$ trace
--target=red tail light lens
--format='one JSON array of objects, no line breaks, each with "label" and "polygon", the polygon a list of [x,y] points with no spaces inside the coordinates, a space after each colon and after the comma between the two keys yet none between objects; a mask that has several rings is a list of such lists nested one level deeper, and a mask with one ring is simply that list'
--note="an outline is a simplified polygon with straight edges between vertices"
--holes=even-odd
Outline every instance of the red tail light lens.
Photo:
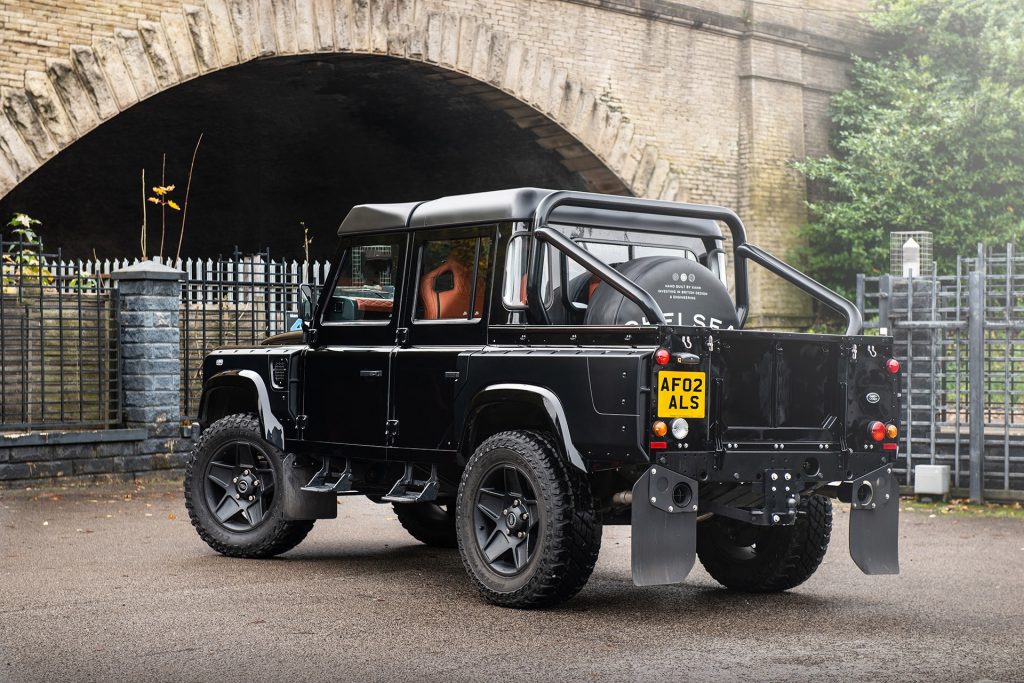
[{"label": "red tail light lens", "polygon": [[894,374],[898,373],[901,367],[899,362],[895,359],[891,359],[887,360],[885,364],[886,369],[890,374]]},{"label": "red tail light lens", "polygon": [[882,441],[886,435],[886,425],[879,421],[874,421],[869,424],[868,429],[871,439],[875,441]]},{"label": "red tail light lens", "polygon": [[654,355],[654,359],[656,363],[660,365],[664,365],[668,364],[671,358],[671,354],[667,349],[663,348],[659,348]]}]

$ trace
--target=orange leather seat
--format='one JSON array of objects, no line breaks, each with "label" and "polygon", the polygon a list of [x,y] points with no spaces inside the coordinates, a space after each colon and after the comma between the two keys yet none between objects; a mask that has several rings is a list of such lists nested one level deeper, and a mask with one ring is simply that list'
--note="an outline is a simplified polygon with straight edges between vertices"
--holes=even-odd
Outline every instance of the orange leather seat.
[{"label": "orange leather seat", "polygon": [[[420,281],[420,296],[423,307],[423,319],[431,320],[444,319],[467,319],[472,286],[472,269],[457,261],[450,259],[424,275]],[[481,277],[477,285],[473,318],[481,317],[484,282]],[[451,273],[453,285],[451,289],[438,291],[438,279],[447,273]]]}]

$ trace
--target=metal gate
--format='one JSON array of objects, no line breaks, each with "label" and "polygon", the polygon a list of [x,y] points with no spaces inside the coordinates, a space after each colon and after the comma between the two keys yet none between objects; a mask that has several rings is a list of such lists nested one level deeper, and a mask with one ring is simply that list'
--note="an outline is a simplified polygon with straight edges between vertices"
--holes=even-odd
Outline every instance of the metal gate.
[{"label": "metal gate", "polygon": [[954,487],[968,488],[972,499],[980,502],[985,494],[996,496],[1012,491],[1024,491],[1024,337],[1024,259],[1016,255],[1012,242],[999,252],[979,246],[977,256],[957,259],[956,274],[918,278],[857,276],[857,304],[865,318],[865,327],[894,334],[897,355],[904,367],[903,404],[904,408],[900,471],[906,483],[912,483],[915,464],[950,464]]}]

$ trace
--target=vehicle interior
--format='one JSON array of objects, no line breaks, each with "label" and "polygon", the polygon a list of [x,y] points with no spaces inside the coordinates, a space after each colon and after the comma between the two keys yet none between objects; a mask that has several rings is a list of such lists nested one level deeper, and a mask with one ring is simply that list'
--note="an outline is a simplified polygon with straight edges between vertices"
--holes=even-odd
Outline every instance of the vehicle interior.
[{"label": "vehicle interior", "polygon": [[[717,328],[740,328],[740,323],[726,277],[725,258],[720,239],[608,228],[552,225],[579,247],[647,292],[661,308],[669,324],[707,326]],[[548,245],[543,251],[545,255],[543,292],[547,321],[534,320],[534,316],[522,316],[521,322],[567,325],[645,325],[651,323],[636,304],[597,275]],[[511,241],[508,255],[504,297],[507,306],[526,303],[525,281],[531,249],[525,245],[515,245],[516,240],[531,240],[528,235],[522,233]]]}]

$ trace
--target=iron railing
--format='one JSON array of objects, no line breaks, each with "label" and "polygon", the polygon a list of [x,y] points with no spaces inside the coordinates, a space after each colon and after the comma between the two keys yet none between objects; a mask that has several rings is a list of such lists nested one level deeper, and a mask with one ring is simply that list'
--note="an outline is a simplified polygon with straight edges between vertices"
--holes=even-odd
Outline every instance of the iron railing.
[{"label": "iron railing", "polygon": [[185,272],[181,311],[182,416],[195,417],[201,392],[201,371],[203,357],[217,347],[258,343],[269,336],[297,329],[299,308],[299,284],[310,283],[316,292],[326,279],[328,263],[274,260],[268,252],[252,255],[244,255],[236,250],[231,256],[171,263]]},{"label": "iron railing", "polygon": [[903,433],[901,439],[901,473],[910,484],[915,464],[950,464],[954,486],[970,488],[972,498],[981,499],[983,489],[999,491],[1024,490],[1024,283],[1024,258],[1017,256],[1011,243],[1001,251],[979,247],[978,256],[958,259],[955,274],[922,278],[858,277],[857,304],[865,316],[867,329],[884,329],[894,335],[897,355],[903,364]]},{"label": "iron railing", "polygon": [[11,430],[113,426],[121,421],[121,401],[117,318],[108,284],[81,261],[64,261],[59,250],[55,253],[43,253],[37,242],[0,240],[0,252],[3,258],[0,299],[0,429]]},{"label": "iron railing", "polygon": [[[120,391],[117,354],[116,316],[110,305],[116,288],[110,275],[117,270],[138,263],[139,259],[67,261],[59,253],[42,256],[46,263],[43,275],[31,275],[32,270],[17,271],[5,261],[5,290],[0,306],[0,319],[4,319],[0,347],[4,367],[0,385],[4,396],[2,428],[31,428],[75,424],[89,425],[114,424],[120,420]],[[326,262],[273,259],[268,251],[252,255],[235,250],[231,255],[208,259],[151,259],[184,272],[180,311],[181,415],[195,417],[201,390],[202,357],[219,346],[252,344],[294,327],[298,318],[299,285],[307,281],[316,293],[325,279],[329,266]],[[107,411],[99,411],[95,404],[99,383],[94,391],[80,391],[74,380],[91,389],[99,371],[85,362],[82,375],[71,373],[72,358],[96,352],[100,337],[105,360],[102,366]],[[56,348],[63,349],[57,364],[50,362]],[[39,346],[38,339],[52,337],[48,346]],[[83,311],[82,324],[76,323],[75,311]],[[46,412],[46,420],[26,416]],[[7,254],[13,244],[0,243]],[[75,346],[64,345],[61,340],[70,340]],[[13,276],[19,282],[6,284]],[[108,417],[96,419],[100,412]]]}]

